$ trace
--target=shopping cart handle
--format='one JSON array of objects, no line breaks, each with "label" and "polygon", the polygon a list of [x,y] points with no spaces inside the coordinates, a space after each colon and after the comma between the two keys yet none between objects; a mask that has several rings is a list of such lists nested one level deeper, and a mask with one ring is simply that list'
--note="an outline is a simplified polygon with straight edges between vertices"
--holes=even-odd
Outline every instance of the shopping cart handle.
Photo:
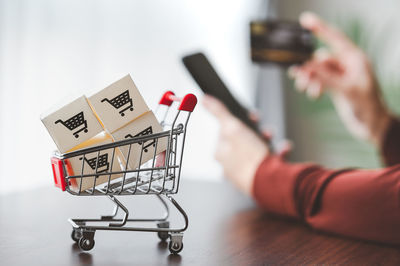
[{"label": "shopping cart handle", "polygon": [[60,188],[63,191],[67,190],[66,189],[66,183],[64,178],[63,161],[57,158],[53,157],[52,156],[51,161],[55,186]]},{"label": "shopping cart handle", "polygon": [[175,96],[175,95],[172,91],[168,91],[166,92],[165,92],[160,101],[159,104],[170,106],[172,105],[173,101],[177,101],[181,102],[178,108],[178,110],[186,111],[191,112],[193,111],[197,103],[197,97],[193,94],[188,94],[186,95],[182,98]]}]

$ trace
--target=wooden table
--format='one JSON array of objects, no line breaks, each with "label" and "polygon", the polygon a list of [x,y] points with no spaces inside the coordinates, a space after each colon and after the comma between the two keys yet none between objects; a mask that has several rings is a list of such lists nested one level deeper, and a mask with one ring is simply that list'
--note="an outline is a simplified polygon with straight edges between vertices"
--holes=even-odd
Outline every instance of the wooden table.
[{"label": "wooden table", "polygon": [[[105,197],[77,197],[64,193],[55,188],[44,188],[0,197],[0,265],[7,265],[227,265],[320,264],[373,265],[383,264],[388,265],[400,265],[400,247],[358,241],[315,232],[300,223],[269,215],[255,206],[251,200],[237,192],[229,183],[214,183],[183,180],[177,199],[188,213],[190,221],[189,228],[183,237],[184,248],[180,255],[170,255],[166,242],[160,242],[155,233],[97,231],[95,236],[96,246],[89,252],[82,252],[70,238],[71,227],[67,221],[68,217],[94,217],[112,212],[112,205]],[[121,197],[137,215],[149,215],[157,212],[157,202],[149,196]],[[173,216],[172,221],[179,224],[180,220]]]}]

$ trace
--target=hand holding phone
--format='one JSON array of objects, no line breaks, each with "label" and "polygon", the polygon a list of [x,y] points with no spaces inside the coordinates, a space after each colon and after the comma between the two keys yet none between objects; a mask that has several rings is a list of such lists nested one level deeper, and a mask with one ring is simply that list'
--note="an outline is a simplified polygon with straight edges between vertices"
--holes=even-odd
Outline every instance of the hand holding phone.
[{"label": "hand holding phone", "polygon": [[206,57],[203,53],[196,53],[183,57],[182,61],[187,69],[199,86],[204,93],[211,95],[223,102],[230,112],[265,140],[269,146],[270,150],[272,150],[272,148],[269,141],[265,139],[264,135],[259,128],[257,123],[249,118],[249,111],[240,104],[233,96],[218,75]]}]

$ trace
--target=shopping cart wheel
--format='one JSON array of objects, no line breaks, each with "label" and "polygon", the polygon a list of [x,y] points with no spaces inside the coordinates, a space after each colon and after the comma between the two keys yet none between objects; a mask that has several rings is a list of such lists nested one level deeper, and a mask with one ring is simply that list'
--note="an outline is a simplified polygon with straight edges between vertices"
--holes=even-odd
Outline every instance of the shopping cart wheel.
[{"label": "shopping cart wheel", "polygon": [[88,129],[84,129],[84,132],[87,133],[88,131]]},{"label": "shopping cart wheel", "polygon": [[183,243],[181,242],[176,242],[170,241],[169,246],[169,251],[173,254],[177,254],[182,251],[183,247]]},{"label": "shopping cart wheel", "polygon": [[131,111],[133,111],[135,109],[131,107],[130,110]]},{"label": "shopping cart wheel", "polygon": [[80,136],[78,134],[74,134],[75,138],[78,138]]},{"label": "shopping cart wheel", "polygon": [[73,229],[71,235],[72,240],[73,240],[78,243],[78,242],[82,236],[82,234],[79,230]]},{"label": "shopping cart wheel", "polygon": [[183,237],[183,233],[171,233],[171,235],[169,245],[169,251],[173,254],[178,254],[181,250],[182,252],[183,247],[183,243],[182,241]]},{"label": "shopping cart wheel", "polygon": [[169,236],[168,232],[158,232],[158,237],[159,237],[161,241],[166,241],[169,237]]},{"label": "shopping cart wheel", "polygon": [[85,251],[89,251],[90,250],[94,247],[95,243],[94,239],[87,238],[83,237],[82,236],[79,240],[78,244],[81,249]]},{"label": "shopping cart wheel", "polygon": [[[167,232],[158,232],[157,234],[161,241],[166,241],[169,237],[169,233]],[[160,228],[169,228],[169,223],[168,221],[165,221],[157,223],[157,227]]]}]

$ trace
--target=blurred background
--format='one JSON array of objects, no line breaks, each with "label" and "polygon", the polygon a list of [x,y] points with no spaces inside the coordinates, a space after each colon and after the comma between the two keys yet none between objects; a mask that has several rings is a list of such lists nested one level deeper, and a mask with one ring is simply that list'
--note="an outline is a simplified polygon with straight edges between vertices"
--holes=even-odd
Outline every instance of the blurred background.
[{"label": "blurred background", "polygon": [[[155,108],[160,97],[165,90],[171,90],[180,95],[191,92],[201,97],[201,93],[179,60],[183,55],[200,50],[207,54],[230,89],[249,109],[259,109],[263,126],[273,128],[278,142],[284,138],[292,139],[295,143],[292,161],[315,161],[329,167],[356,167],[373,168],[381,166],[378,155],[370,145],[355,139],[349,135],[335,113],[332,104],[327,96],[318,101],[311,101],[294,91],[292,84],[286,77],[286,71],[272,65],[258,65],[251,62],[250,57],[249,24],[251,20],[269,17],[296,20],[303,10],[314,11],[343,30],[370,55],[387,99],[394,112],[400,112],[400,50],[397,46],[400,36],[399,2],[394,0],[337,1],[319,0],[277,1],[257,0],[249,1],[241,0],[163,1],[159,0],[139,1],[116,0],[112,1],[0,0],[0,194],[41,186],[51,186],[53,182],[49,156],[56,147],[40,120],[40,114],[72,94],[77,95],[103,88],[129,73],[151,108]],[[216,121],[199,105],[190,122],[182,177],[213,180],[217,182],[222,179],[222,173],[213,156],[218,128]]]}]

